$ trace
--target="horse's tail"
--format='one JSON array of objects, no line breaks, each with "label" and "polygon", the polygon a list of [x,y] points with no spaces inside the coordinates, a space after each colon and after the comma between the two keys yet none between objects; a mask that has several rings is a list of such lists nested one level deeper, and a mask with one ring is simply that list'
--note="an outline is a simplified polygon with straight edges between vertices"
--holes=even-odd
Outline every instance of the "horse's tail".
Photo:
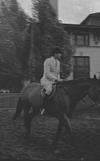
[{"label": "horse's tail", "polygon": [[16,110],[16,111],[12,119],[15,120],[16,120],[17,117],[19,117],[22,111],[23,107],[23,105],[21,97],[18,99]]}]

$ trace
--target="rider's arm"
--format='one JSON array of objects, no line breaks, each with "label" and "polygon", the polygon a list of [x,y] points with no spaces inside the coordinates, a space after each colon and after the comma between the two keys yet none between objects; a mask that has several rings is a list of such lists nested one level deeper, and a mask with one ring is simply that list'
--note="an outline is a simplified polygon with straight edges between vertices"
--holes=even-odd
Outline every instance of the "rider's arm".
[{"label": "rider's arm", "polygon": [[54,81],[58,79],[56,77],[50,70],[50,63],[49,59],[46,59],[44,63],[44,72],[47,78],[49,79],[53,79]]},{"label": "rider's arm", "polygon": [[58,76],[58,81],[61,82],[64,80],[60,77],[60,73]]},{"label": "rider's arm", "polygon": [[59,70],[58,75],[58,81],[60,81],[60,82],[64,80],[62,78],[61,80],[60,73],[60,61],[59,63],[59,67],[58,65],[59,69],[58,72]]}]

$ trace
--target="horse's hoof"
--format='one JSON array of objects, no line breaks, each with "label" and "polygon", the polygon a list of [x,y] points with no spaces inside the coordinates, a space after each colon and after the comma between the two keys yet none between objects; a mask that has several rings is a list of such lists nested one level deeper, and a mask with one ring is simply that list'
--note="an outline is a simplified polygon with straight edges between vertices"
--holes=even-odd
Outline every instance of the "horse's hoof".
[{"label": "horse's hoof", "polygon": [[31,135],[28,134],[24,134],[24,136],[25,140],[30,141],[31,139]]},{"label": "horse's hoof", "polygon": [[56,153],[56,155],[60,153],[60,150],[56,149],[52,152],[54,152],[55,155]]},{"label": "horse's hoof", "polygon": [[24,134],[25,141],[26,140],[30,139],[28,138],[30,137],[26,134]]},{"label": "horse's hoof", "polygon": [[16,126],[16,121],[14,120],[13,119],[12,124],[15,128]]},{"label": "horse's hoof", "polygon": [[16,119],[16,115],[13,115],[12,118],[13,121],[17,120]]},{"label": "horse's hoof", "polygon": [[85,159],[86,158],[82,157],[81,156],[80,161],[84,161]]},{"label": "horse's hoof", "polygon": [[59,151],[58,149],[53,147],[52,149],[52,153],[57,155],[58,154],[60,153],[60,149]]}]

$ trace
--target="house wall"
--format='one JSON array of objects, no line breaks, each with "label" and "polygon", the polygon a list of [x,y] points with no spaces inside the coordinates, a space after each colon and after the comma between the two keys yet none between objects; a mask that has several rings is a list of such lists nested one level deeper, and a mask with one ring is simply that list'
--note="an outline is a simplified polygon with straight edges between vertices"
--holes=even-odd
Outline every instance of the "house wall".
[{"label": "house wall", "polygon": [[77,47],[76,51],[75,56],[89,56],[90,58],[90,77],[93,77],[94,74],[96,74],[98,78],[100,75],[100,48],[99,47],[95,48],[97,47]]},{"label": "house wall", "polygon": [[[76,48],[74,56],[89,56],[90,58],[90,77],[92,78],[94,75],[95,73],[98,78],[100,77],[100,40],[96,45],[94,41],[94,37],[93,33],[90,33],[89,36],[89,41],[90,39],[89,46],[87,47],[82,47],[84,46],[80,47],[76,46]],[[72,66],[72,70],[69,77],[68,76],[69,81],[71,79],[73,79],[73,64]],[[73,63],[73,58],[72,60],[72,65]],[[72,42],[72,37],[71,40]]]}]

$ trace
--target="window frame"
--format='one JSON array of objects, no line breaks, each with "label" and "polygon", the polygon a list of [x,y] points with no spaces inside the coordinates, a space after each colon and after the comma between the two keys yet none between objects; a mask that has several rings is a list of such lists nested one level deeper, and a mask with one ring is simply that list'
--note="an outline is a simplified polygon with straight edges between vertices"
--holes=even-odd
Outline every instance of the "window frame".
[{"label": "window frame", "polygon": [[[84,47],[85,46],[85,47],[88,47],[89,46],[89,33],[72,33],[73,37],[74,40],[73,41],[76,46],[80,46],[80,47],[83,46]],[[79,44],[79,42],[78,42],[78,36],[82,36],[83,37],[83,44]],[[88,37],[86,38],[86,37]],[[87,39],[87,40],[86,40]]]},{"label": "window frame", "polygon": [[[88,78],[89,76],[90,78],[90,56],[73,56],[73,75],[75,80],[77,77],[80,77],[80,74],[83,76],[81,77],[84,77],[84,74],[81,74],[81,73],[84,73],[82,72],[80,73],[79,70],[82,70],[83,67],[83,69],[87,68],[88,70],[88,74],[86,74]],[[83,59],[82,62],[84,63],[79,63],[79,61],[78,63],[79,59]],[[78,73],[77,74],[77,72],[78,72]]]}]

